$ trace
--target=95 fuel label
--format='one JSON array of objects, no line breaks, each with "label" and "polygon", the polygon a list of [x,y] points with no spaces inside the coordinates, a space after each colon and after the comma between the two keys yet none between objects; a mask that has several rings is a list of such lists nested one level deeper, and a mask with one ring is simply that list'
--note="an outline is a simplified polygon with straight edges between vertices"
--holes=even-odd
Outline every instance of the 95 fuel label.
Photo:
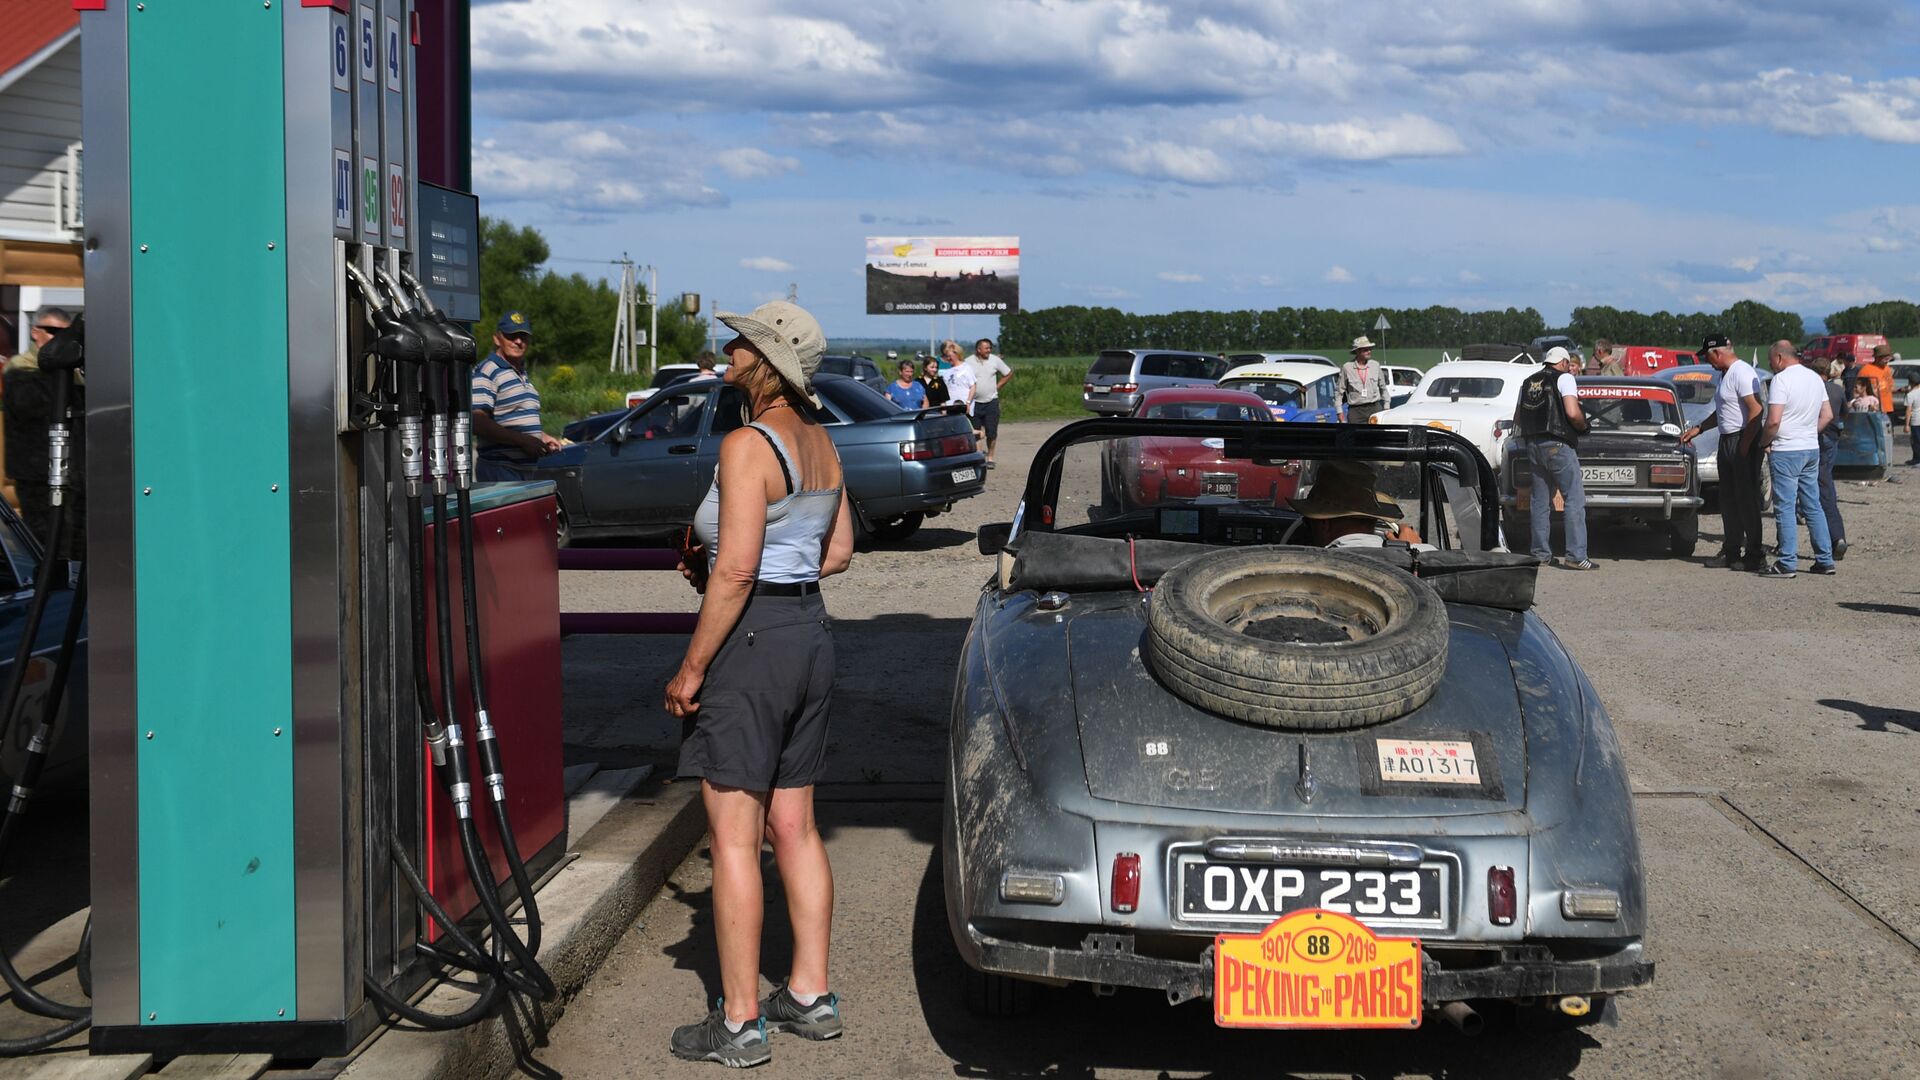
[{"label": "95 fuel label", "polygon": [[363,157],[361,164],[360,193],[362,232],[367,239],[376,240],[381,236],[381,213],[384,202],[378,161],[371,157]]}]

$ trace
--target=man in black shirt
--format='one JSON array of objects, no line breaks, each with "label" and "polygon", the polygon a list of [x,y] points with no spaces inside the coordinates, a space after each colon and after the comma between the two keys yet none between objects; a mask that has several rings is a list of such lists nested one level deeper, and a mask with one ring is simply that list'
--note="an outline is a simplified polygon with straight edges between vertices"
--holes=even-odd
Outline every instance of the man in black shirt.
[{"label": "man in black shirt", "polygon": [[[1588,556],[1584,493],[1581,468],[1576,449],[1578,434],[1588,427],[1578,400],[1576,383],[1571,371],[1573,358],[1567,349],[1557,346],[1547,351],[1544,368],[1524,381],[1514,417],[1517,434],[1524,438],[1531,471],[1530,503],[1531,523],[1530,551],[1537,559],[1568,570],[1595,570]],[[1566,558],[1552,557],[1550,538],[1552,499],[1555,489],[1563,496]]]}]

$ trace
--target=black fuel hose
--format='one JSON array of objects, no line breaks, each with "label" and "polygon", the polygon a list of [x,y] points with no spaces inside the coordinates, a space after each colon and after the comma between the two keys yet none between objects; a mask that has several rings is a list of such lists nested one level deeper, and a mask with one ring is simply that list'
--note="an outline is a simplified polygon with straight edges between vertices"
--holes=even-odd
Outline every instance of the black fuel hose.
[{"label": "black fuel hose", "polygon": [[[457,716],[450,588],[448,532],[452,524],[445,512],[444,487],[435,487],[436,523],[433,542],[436,631],[440,689],[451,740],[447,757],[458,832],[473,888],[497,936],[503,939],[516,964],[507,976],[517,987],[544,1002],[557,996],[556,985],[518,934],[497,892],[491,864],[479,839],[471,811],[471,785],[463,738],[457,737],[461,727],[451,719]],[[446,365],[429,365],[427,379],[429,410],[435,417],[435,449],[428,458],[445,466],[445,410],[451,399],[444,381]]]},{"label": "black fuel hose", "polygon": [[[514,832],[506,802],[504,772],[493,725],[488,714],[483,655],[480,638],[470,487],[472,453],[470,441],[455,435],[456,498],[462,563],[462,581],[465,640],[471,699],[476,720],[475,740],[484,773],[483,779],[514,885],[526,917],[528,947],[537,954],[542,927],[532,882]],[[456,426],[471,418],[473,348],[460,348],[461,342],[455,339],[456,360],[467,360],[453,367],[455,385],[450,388],[450,397],[459,411],[453,419]]]}]

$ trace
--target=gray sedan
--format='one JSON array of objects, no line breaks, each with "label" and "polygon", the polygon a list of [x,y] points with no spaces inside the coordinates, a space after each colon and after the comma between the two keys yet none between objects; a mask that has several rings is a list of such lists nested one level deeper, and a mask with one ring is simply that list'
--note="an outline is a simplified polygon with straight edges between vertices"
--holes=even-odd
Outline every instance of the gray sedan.
[{"label": "gray sedan", "polygon": [[[745,396],[716,378],[673,383],[591,438],[538,460],[533,477],[557,482],[563,540],[609,536],[672,536],[689,525],[713,478],[722,437],[745,423]],[[985,489],[984,455],[975,447],[970,419],[956,408],[904,411],[856,379],[823,374],[814,381],[823,406],[815,418],[827,428],[841,457],[858,529],[867,536],[894,543],[909,536],[929,517]]]},{"label": "gray sedan", "polygon": [[[1107,419],[1083,421],[1060,430],[1037,453],[1014,524],[983,527],[980,546],[1001,559],[967,634],[953,701],[942,844],[946,906],[975,1010],[999,1014],[1030,1005],[1033,983],[1140,987],[1164,992],[1171,1005],[1201,999],[1222,1026],[1407,1028],[1435,1016],[1471,1032],[1492,1011],[1554,1027],[1611,1018],[1614,995],[1649,983],[1654,971],[1643,950],[1648,904],[1625,761],[1606,710],[1576,661],[1532,608],[1535,559],[1497,551],[1497,483],[1484,458],[1460,436],[1425,428]],[[1315,505],[1373,514],[1380,490],[1404,492],[1398,506],[1426,543],[1389,543],[1360,516],[1302,518],[1294,509],[1230,497],[1141,507],[1100,506],[1098,460],[1112,443],[1144,438],[1209,440],[1228,458],[1311,463]]]}]

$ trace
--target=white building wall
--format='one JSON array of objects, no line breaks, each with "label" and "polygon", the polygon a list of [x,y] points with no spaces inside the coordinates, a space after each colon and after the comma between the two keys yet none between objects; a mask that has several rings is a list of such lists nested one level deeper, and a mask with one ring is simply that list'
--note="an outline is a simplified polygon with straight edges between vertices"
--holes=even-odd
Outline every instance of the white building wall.
[{"label": "white building wall", "polygon": [[59,242],[79,240],[79,231],[62,227],[62,208],[69,223],[77,219],[73,207],[78,177],[69,178],[69,150],[79,146],[81,138],[80,44],[77,36],[51,56],[0,91],[0,238]]}]

